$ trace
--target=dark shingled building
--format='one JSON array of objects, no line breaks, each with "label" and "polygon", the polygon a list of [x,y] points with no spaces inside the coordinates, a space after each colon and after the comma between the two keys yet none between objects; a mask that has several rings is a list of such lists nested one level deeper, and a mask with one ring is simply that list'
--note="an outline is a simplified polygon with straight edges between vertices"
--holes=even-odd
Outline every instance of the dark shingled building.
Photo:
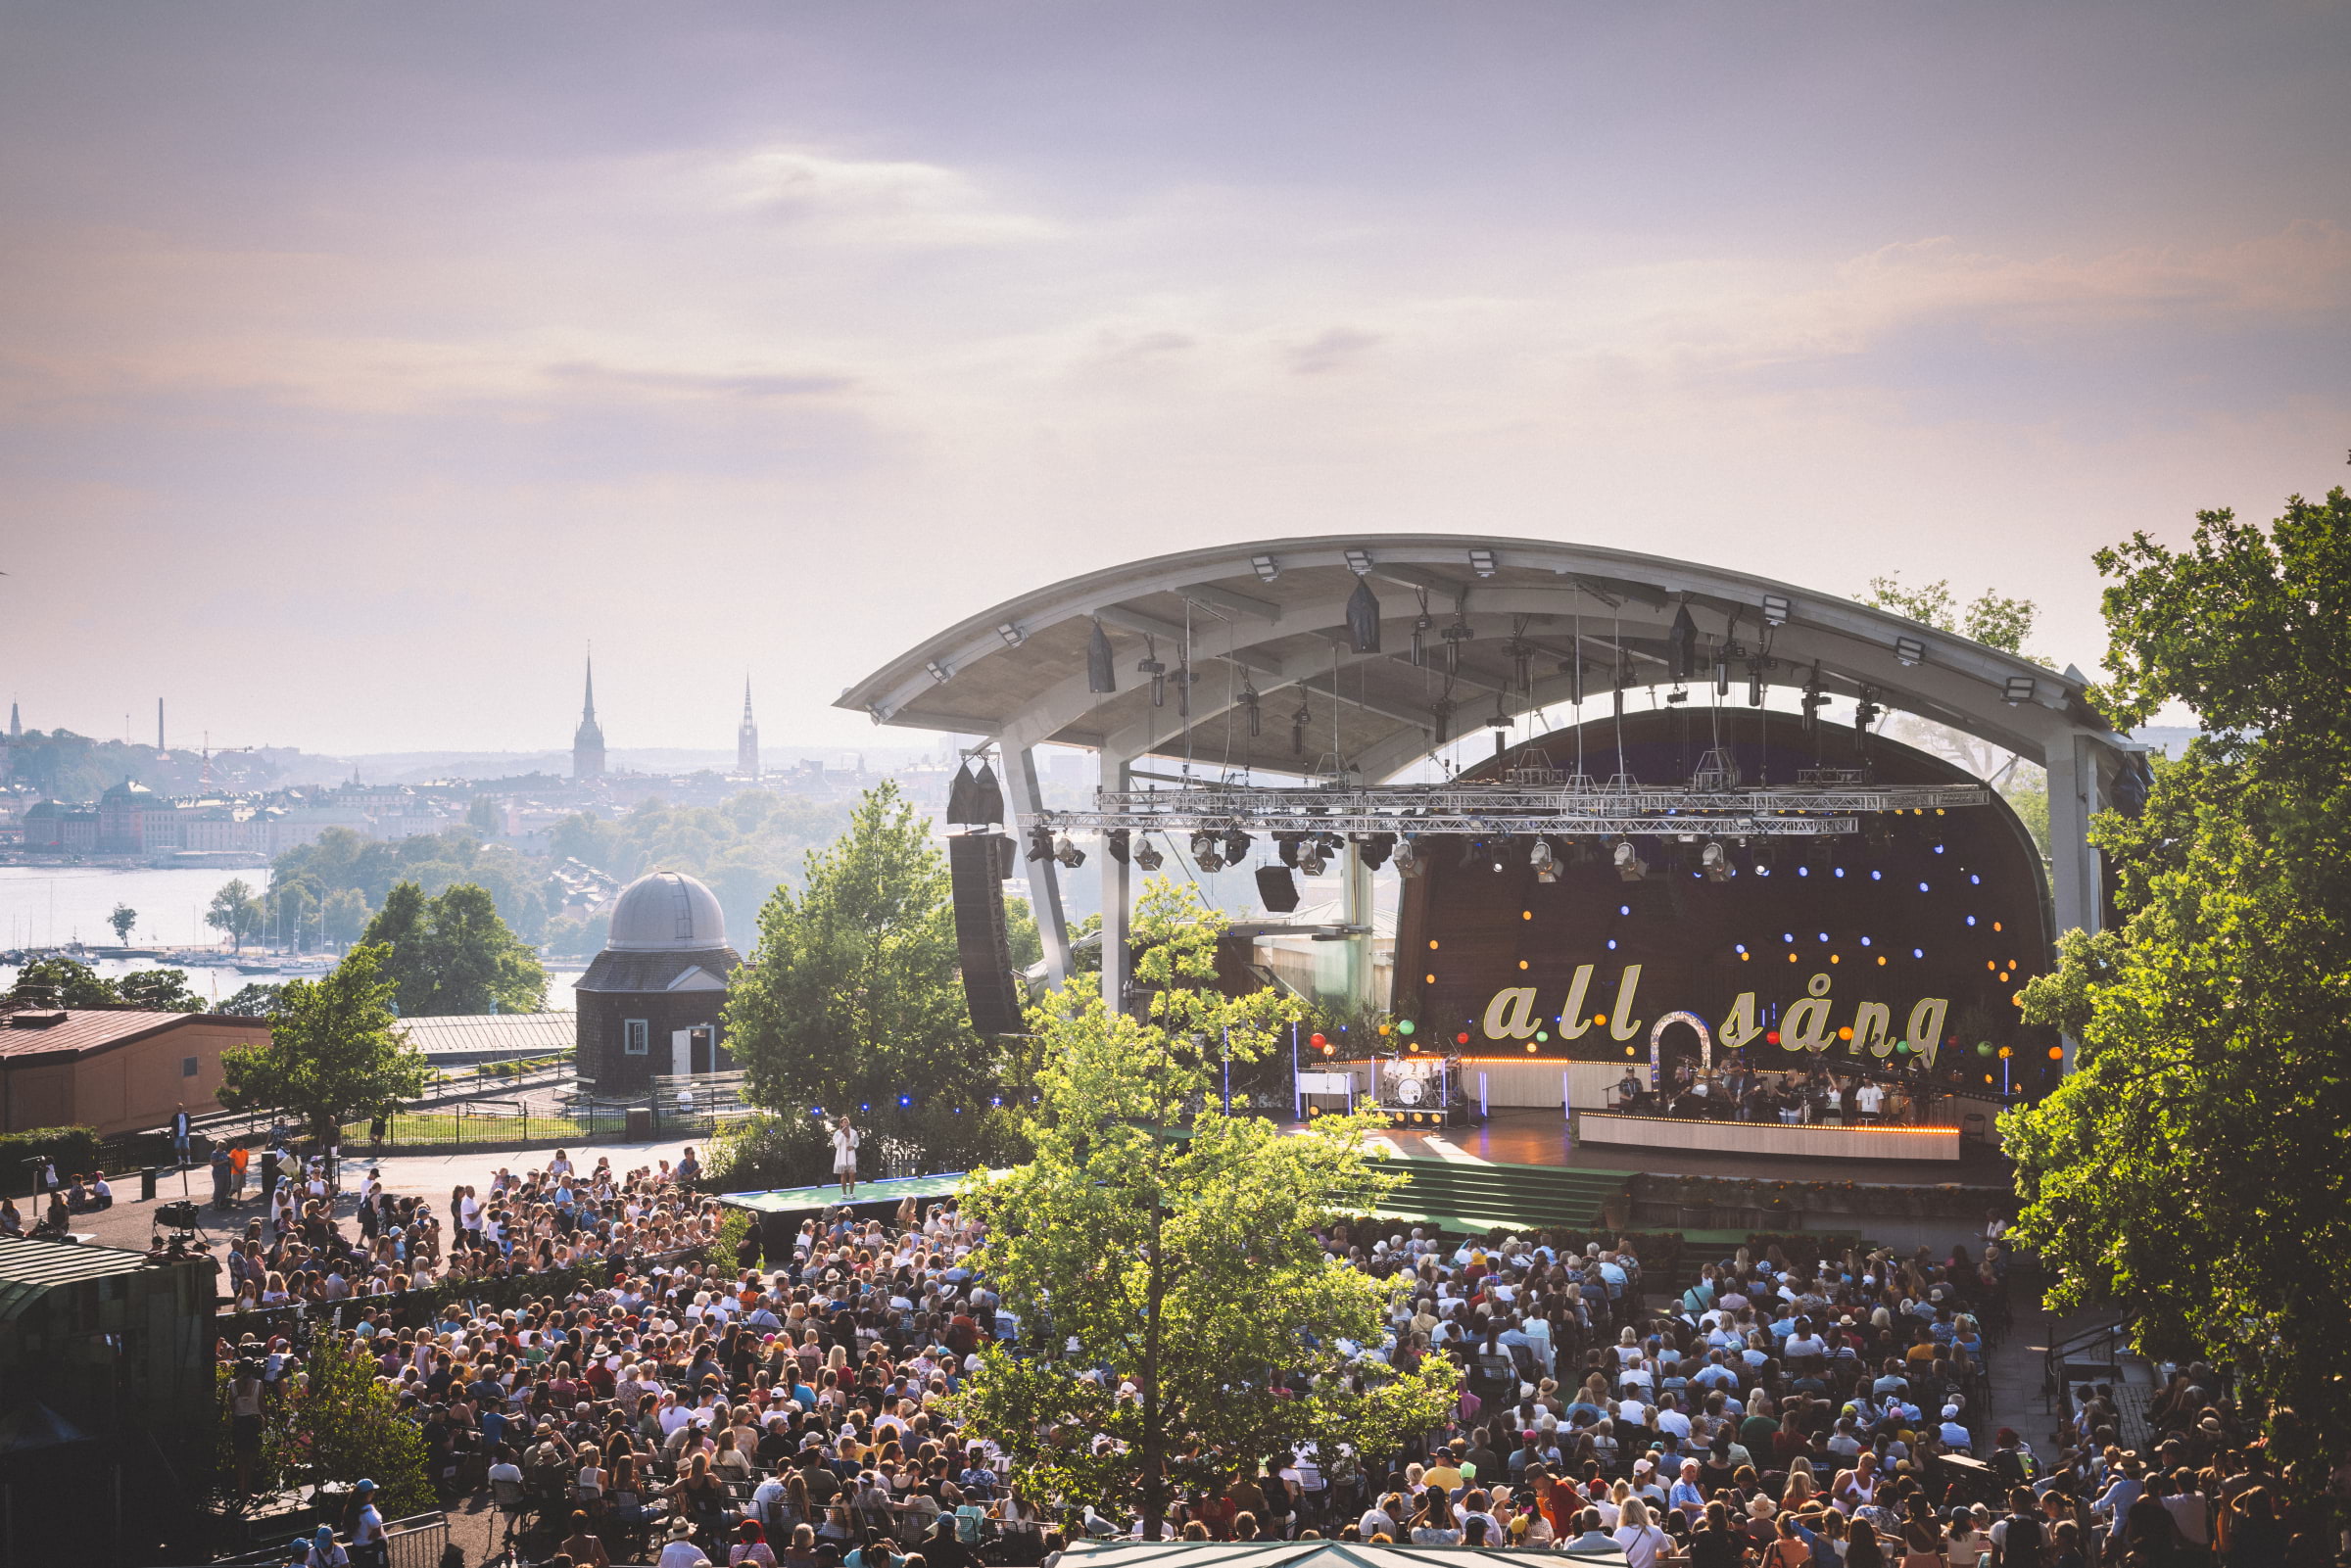
[{"label": "dark shingled building", "polygon": [[714,894],[696,879],[674,872],[652,872],[630,884],[614,903],[608,942],[576,985],[578,1073],[603,1096],[642,1094],[656,1074],[733,1069],[721,1037],[720,1019],[731,974],[744,961],[727,943],[722,913]]}]

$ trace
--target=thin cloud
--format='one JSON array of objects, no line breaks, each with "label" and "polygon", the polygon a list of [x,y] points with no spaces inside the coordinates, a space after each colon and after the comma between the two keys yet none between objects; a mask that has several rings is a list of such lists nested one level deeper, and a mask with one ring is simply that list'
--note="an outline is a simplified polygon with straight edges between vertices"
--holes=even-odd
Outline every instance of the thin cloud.
[{"label": "thin cloud", "polygon": [[1320,374],[1345,367],[1384,341],[1384,335],[1348,328],[1333,328],[1289,353],[1290,369],[1299,374]]}]

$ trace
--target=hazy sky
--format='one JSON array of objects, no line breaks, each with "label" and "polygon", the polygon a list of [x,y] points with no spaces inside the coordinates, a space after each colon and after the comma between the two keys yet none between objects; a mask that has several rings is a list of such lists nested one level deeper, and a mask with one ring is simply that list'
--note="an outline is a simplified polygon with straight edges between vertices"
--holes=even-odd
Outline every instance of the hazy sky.
[{"label": "hazy sky", "polygon": [[1314,4],[162,5],[0,3],[0,650],[29,725],[152,734],[154,698],[170,699],[173,736],[350,749],[565,745],[591,639],[610,743],[728,747],[747,667],[770,738],[856,744],[874,732],[828,705],[842,687],[938,626],[1054,577],[1162,550],[1282,533],[1427,528],[1577,539],[1730,563],[1841,594],[1889,569],[2039,598],[2042,651],[2091,667],[2098,647],[2091,548],[2138,527],[2177,540],[2200,505],[2270,516],[2282,496],[2351,479],[2351,9],[2339,4]]}]

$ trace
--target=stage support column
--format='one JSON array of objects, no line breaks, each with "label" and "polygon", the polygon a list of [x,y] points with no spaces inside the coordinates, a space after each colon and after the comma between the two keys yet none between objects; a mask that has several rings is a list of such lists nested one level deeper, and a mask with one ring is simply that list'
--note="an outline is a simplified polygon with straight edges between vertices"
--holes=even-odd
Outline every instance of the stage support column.
[{"label": "stage support column", "polygon": [[[2052,899],[2055,933],[2078,929],[2094,933],[2102,925],[2103,905],[2100,856],[2087,839],[2088,819],[2098,809],[2096,762],[2088,736],[2069,731],[2051,743],[2045,753]],[[2064,1040],[2066,1070],[2071,1069],[2076,1042],[2068,1035]]]},{"label": "stage support column", "polygon": [[1016,751],[1006,749],[1005,774],[1014,817],[1014,836],[1030,885],[1032,910],[1039,930],[1049,986],[1059,986],[1067,980],[1071,967],[1070,939],[1061,898],[1058,863],[1049,857],[1039,861],[1026,861],[1029,831],[1035,827],[1043,808],[1032,748],[1023,747]]},{"label": "stage support column", "polygon": [[1371,870],[1364,862],[1360,847],[1351,834],[1343,847],[1341,866],[1341,920],[1349,927],[1363,927],[1362,934],[1351,934],[1345,940],[1345,994],[1350,1002],[1365,1009],[1372,1006],[1375,979],[1373,919],[1374,904]]},{"label": "stage support column", "polygon": [[[1102,923],[1101,934],[1102,993],[1106,1006],[1114,1012],[1122,1011],[1128,965],[1129,892],[1129,865],[1108,853],[1107,838],[1100,853]],[[1130,786],[1129,759],[1106,748],[1101,752],[1099,788],[1122,792]]]}]

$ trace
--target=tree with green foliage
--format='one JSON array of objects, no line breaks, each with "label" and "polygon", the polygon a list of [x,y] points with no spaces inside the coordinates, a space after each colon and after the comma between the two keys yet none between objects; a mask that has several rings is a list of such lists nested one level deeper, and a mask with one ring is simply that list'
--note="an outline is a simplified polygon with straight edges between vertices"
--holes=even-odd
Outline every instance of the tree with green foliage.
[{"label": "tree with green foliage", "polygon": [[[483,886],[490,892],[502,919],[526,940],[539,940],[546,928],[549,906],[545,866],[503,843],[485,843],[480,833],[470,827],[390,840],[371,840],[347,828],[328,829],[315,842],[287,850],[272,860],[272,879],[279,884],[301,882],[322,896],[331,912],[339,893],[356,892],[367,908],[380,908],[393,886],[402,881],[413,881],[430,897],[461,883]],[[358,935],[335,936],[330,917],[329,939],[347,943]]]},{"label": "tree with green foliage", "polygon": [[1218,1110],[1217,1084],[1224,1055],[1246,1063],[1269,1054],[1297,1006],[1270,989],[1235,998],[1216,989],[1216,941],[1225,922],[1190,889],[1154,879],[1138,900],[1136,979],[1151,996],[1147,1018],[1109,1011],[1095,986],[1077,981],[1050,995],[1029,1015],[1042,1051],[1033,1158],[1024,1166],[969,1179],[962,1199],[987,1235],[972,1265],[986,1275],[1021,1327],[1019,1348],[990,1344],[956,1404],[973,1431],[995,1439],[1046,1486],[1120,1513],[1139,1504],[1145,1539],[1160,1540],[1176,1488],[1223,1485],[1233,1469],[1300,1442],[1392,1455],[1409,1436],[1443,1423],[1456,1397],[1457,1367],[1432,1355],[1408,1371],[1347,1354],[1346,1344],[1379,1344],[1398,1289],[1325,1255],[1315,1229],[1371,1205],[1396,1183],[1366,1153],[1372,1114],[1319,1119],[1301,1135]]},{"label": "tree with green foliage", "polygon": [[465,819],[469,827],[486,837],[493,837],[503,834],[505,830],[505,812],[496,799],[487,795],[475,795],[468,805]]},{"label": "tree with green foliage", "polygon": [[362,935],[371,913],[364,894],[356,887],[335,888],[327,894],[322,910],[321,919],[326,940],[338,949],[346,949]]},{"label": "tree with green foliage", "polygon": [[386,974],[395,983],[398,1012],[407,1017],[473,1015],[494,1012],[540,1012],[545,1008],[546,974],[537,957],[504,923],[488,890],[471,884],[457,884],[429,899],[416,883],[396,883],[362,933],[360,942],[387,947]]},{"label": "tree with green foliage", "polygon": [[1868,594],[1855,595],[1861,602],[1904,616],[1942,632],[1957,635],[2003,651],[2043,663],[2024,648],[2040,612],[2031,599],[2006,597],[1989,590],[1960,609],[1945,579],[1919,587],[1906,586],[1897,575],[1871,578]]},{"label": "tree with green foliage", "polygon": [[954,1099],[978,1097],[996,1077],[997,1059],[973,1036],[959,974],[948,873],[925,823],[889,781],[867,791],[853,810],[849,831],[827,849],[808,853],[802,888],[778,887],[761,913],[752,966],[737,977],[725,1008],[729,1049],[744,1067],[750,1096],[769,1108],[856,1106],[911,1093]]},{"label": "tree with green foliage", "polygon": [[118,944],[127,944],[137,917],[137,912],[125,903],[118,902],[108,917],[108,923],[116,932]]},{"label": "tree with green foliage", "polygon": [[279,984],[248,983],[215,1006],[212,1011],[218,1015],[274,1020],[281,1008],[283,986]]},{"label": "tree with green foliage", "polygon": [[390,1003],[397,986],[385,972],[392,955],[387,947],[360,944],[319,980],[290,980],[280,986],[269,1044],[229,1048],[221,1054],[225,1082],[219,1099],[230,1109],[281,1111],[298,1117],[315,1135],[329,1136],[352,1117],[384,1113],[420,1093],[430,1074],[423,1056],[405,1042]]},{"label": "tree with green foliage", "polygon": [[[581,813],[557,823],[551,835],[551,853],[558,860],[571,858],[626,882],[655,868],[692,874],[711,888],[739,947],[757,926],[761,911],[776,888],[792,880],[809,850],[827,843],[846,829],[848,813],[836,801],[754,788],[742,790],[714,807],[677,807],[653,797],[613,822]],[[575,940],[576,951],[595,951]]]},{"label": "tree with green foliage", "polygon": [[2090,696],[2118,727],[2143,723],[2168,702],[2185,703],[2203,728],[2177,762],[2158,764],[2143,812],[2100,814],[2093,836],[2118,873],[2119,928],[2062,938],[2057,969],[2024,990],[2025,1018],[2064,1028],[2079,1044],[2074,1069],[2045,1101],[2001,1119],[2025,1206],[2017,1237],[2054,1271],[2053,1307],[2114,1303],[2130,1310],[2142,1348],[2232,1367],[2242,1396],[2267,1411],[2273,1457],[2293,1463],[2296,1489],[2311,1496],[2351,1433],[2351,1340],[2341,1332],[2351,1282],[2351,1079],[2339,1037],[2351,999],[2351,501],[2339,488],[2319,504],[2295,497],[2268,529],[2204,511],[2188,548],[2173,551],[2142,536],[2099,553],[2113,680]]},{"label": "tree with green foliage", "polygon": [[183,970],[157,970],[134,972],[115,979],[108,979],[83,963],[60,956],[44,956],[23,966],[6,998],[15,1007],[87,1008],[137,1007],[145,1010],[193,1013],[203,1011],[203,1001],[188,990]]},{"label": "tree with green foliage", "polygon": [[[426,1451],[421,1428],[405,1414],[380,1382],[376,1361],[356,1344],[332,1333],[313,1335],[300,1380],[287,1380],[290,1394],[265,1405],[262,1460],[256,1479],[265,1486],[299,1485],[305,1493],[325,1482],[347,1486],[362,1478],[376,1482],[376,1507],[387,1521],[431,1509],[436,1503],[426,1473]],[[223,1367],[219,1382],[222,1432],[229,1430],[229,1368]]]},{"label": "tree with green foliage", "polygon": [[266,924],[265,914],[252,887],[242,878],[230,879],[216,891],[204,918],[206,924],[229,938],[237,951],[241,951],[244,941],[259,933]]}]

